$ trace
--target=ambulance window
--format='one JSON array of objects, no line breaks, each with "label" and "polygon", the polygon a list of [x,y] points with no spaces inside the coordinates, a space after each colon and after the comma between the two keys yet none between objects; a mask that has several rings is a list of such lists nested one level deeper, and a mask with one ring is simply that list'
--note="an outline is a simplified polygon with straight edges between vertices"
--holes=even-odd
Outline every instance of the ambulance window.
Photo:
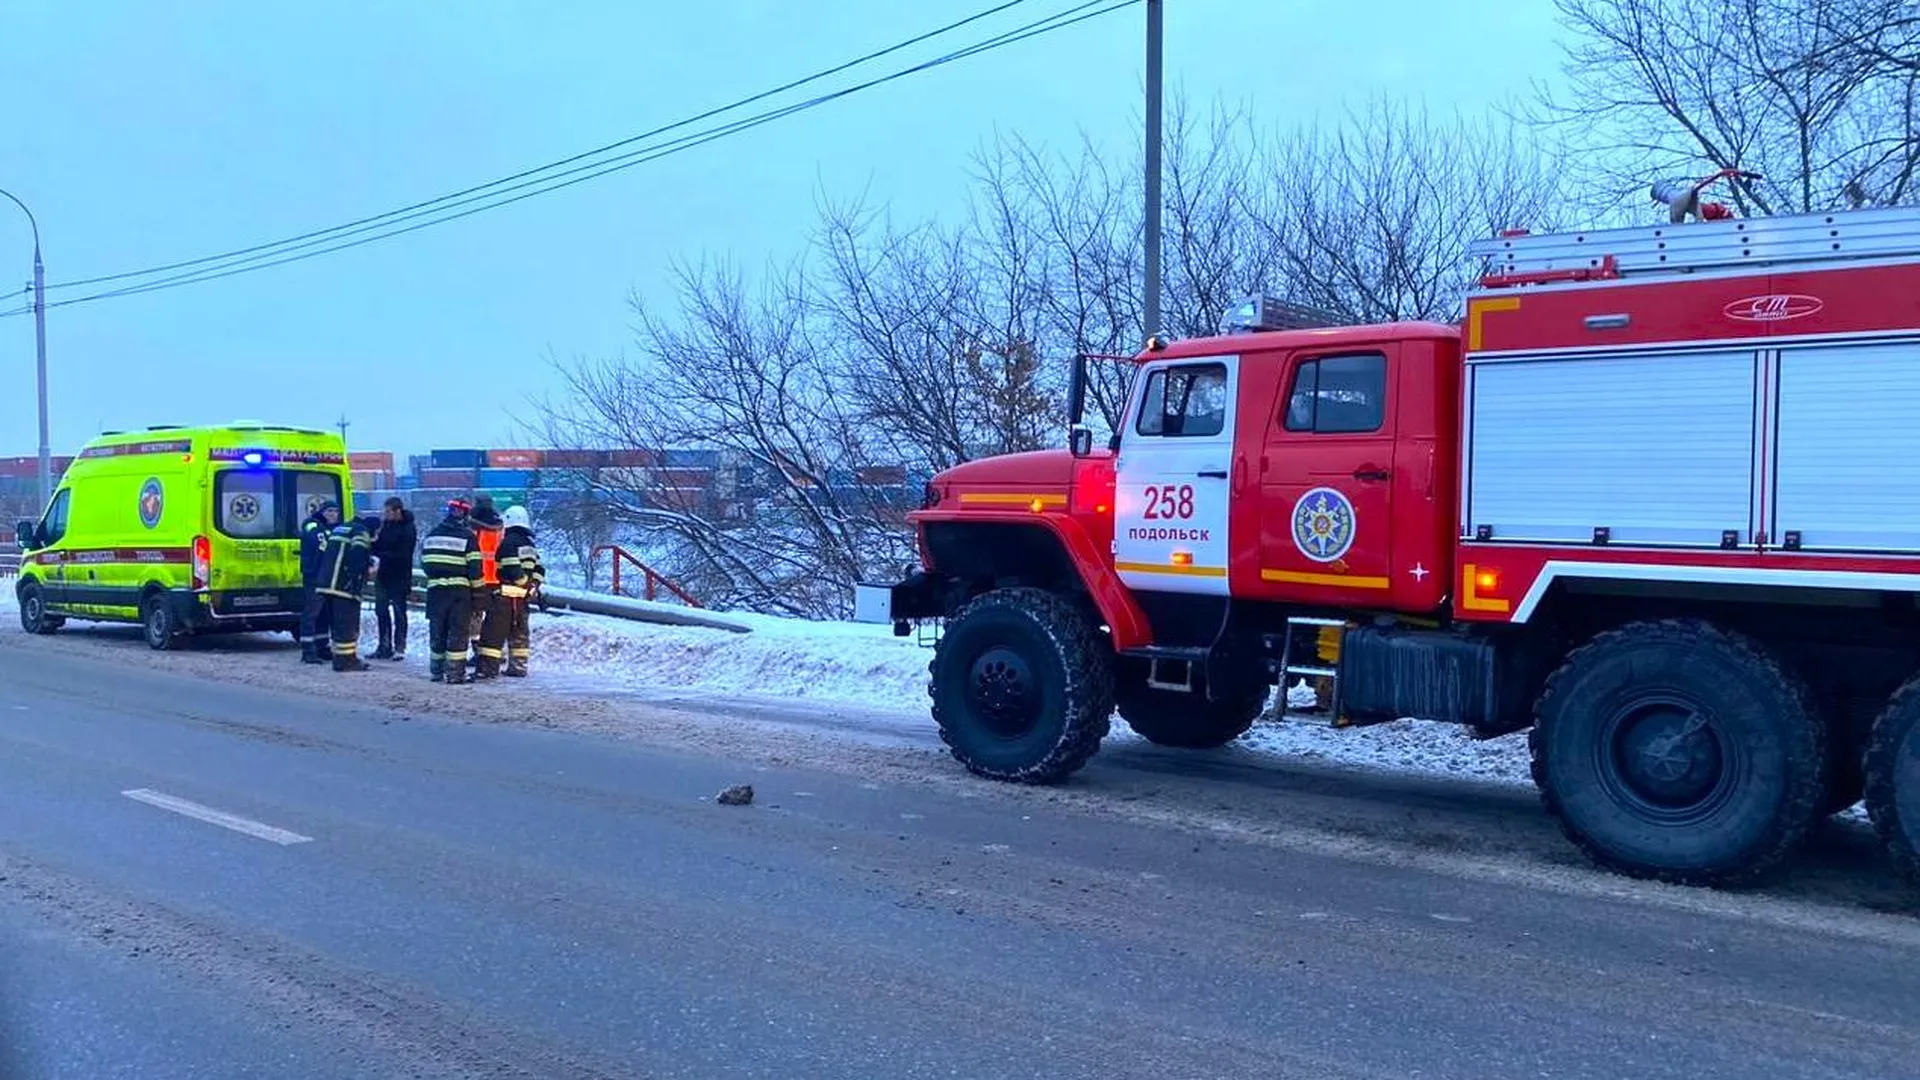
[{"label": "ambulance window", "polygon": [[1327,434],[1353,434],[1379,431],[1385,421],[1386,359],[1380,354],[1365,354],[1322,358],[1303,362],[1296,370],[1283,423],[1287,431]]},{"label": "ambulance window", "polygon": [[218,474],[216,481],[216,528],[225,535],[241,539],[262,539],[285,538],[289,534],[280,518],[274,473],[266,471],[228,470]]},{"label": "ambulance window", "polygon": [[67,530],[71,492],[71,488],[60,490],[49,506],[42,523],[42,546],[49,546],[60,541]]},{"label": "ambulance window", "polygon": [[1227,371],[1222,364],[1200,364],[1154,370],[1149,377],[1135,430],[1143,436],[1200,437],[1219,435],[1224,429],[1227,397]]},{"label": "ambulance window", "polygon": [[341,491],[338,476],[329,473],[306,471],[297,471],[292,474],[294,478],[295,503],[299,521],[309,517],[323,503],[331,502],[338,505],[341,499]]}]

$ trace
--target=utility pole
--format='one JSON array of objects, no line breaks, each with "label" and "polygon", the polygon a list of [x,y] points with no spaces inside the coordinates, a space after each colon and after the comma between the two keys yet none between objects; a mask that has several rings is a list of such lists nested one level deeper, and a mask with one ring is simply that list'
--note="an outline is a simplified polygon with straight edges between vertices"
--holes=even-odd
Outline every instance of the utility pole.
[{"label": "utility pole", "polygon": [[1161,178],[1162,138],[1162,78],[1163,0],[1146,0],[1147,30],[1145,135],[1144,294],[1144,317],[1146,333],[1150,336],[1161,332],[1161,228],[1162,210]]},{"label": "utility pole", "polygon": [[38,403],[38,493],[42,509],[50,502],[52,485],[47,380],[45,323],[44,272],[37,221],[24,202],[5,190],[0,190],[0,195],[9,199],[27,216],[33,237],[32,302],[36,333],[37,389]]},{"label": "utility pole", "polygon": [[339,431],[343,444],[345,443],[347,430],[350,425],[349,421],[343,411],[339,420],[336,421],[335,425]]}]

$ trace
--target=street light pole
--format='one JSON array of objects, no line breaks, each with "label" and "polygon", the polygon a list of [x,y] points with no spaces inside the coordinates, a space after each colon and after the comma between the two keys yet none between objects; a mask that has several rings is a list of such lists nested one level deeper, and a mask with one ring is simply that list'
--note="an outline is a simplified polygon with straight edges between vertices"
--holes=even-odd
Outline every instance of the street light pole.
[{"label": "street light pole", "polygon": [[1161,229],[1162,207],[1161,181],[1162,133],[1162,38],[1163,0],[1146,0],[1147,30],[1145,136],[1144,305],[1145,330],[1149,336],[1161,333]]},{"label": "street light pole", "polygon": [[28,219],[33,239],[33,313],[35,317],[38,412],[38,490],[40,506],[44,508],[50,500],[52,487],[47,378],[45,322],[44,271],[37,221],[23,201],[1,188],[0,193],[21,209]]}]

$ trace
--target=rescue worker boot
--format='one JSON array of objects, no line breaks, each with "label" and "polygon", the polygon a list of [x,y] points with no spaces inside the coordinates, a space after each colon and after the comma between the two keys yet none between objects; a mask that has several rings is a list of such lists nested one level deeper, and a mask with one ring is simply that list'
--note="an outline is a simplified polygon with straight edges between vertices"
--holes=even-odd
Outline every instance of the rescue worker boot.
[{"label": "rescue worker boot", "polygon": [[474,681],[473,677],[469,676],[463,664],[447,663],[442,680],[449,685],[465,685]]},{"label": "rescue worker boot", "polygon": [[390,660],[395,659],[395,652],[389,644],[382,642],[376,649],[372,655],[372,659],[383,660]]},{"label": "rescue worker boot", "polygon": [[306,664],[320,664],[324,662],[319,652],[317,644],[311,639],[303,639],[301,661]]},{"label": "rescue worker boot", "polygon": [[529,674],[525,660],[510,660],[502,673],[507,677],[524,678]]},{"label": "rescue worker boot", "polygon": [[352,672],[369,670],[370,665],[356,655],[350,654],[336,654],[332,659],[332,667],[335,672]]},{"label": "rescue worker boot", "polygon": [[445,659],[436,656],[430,659],[429,670],[431,682],[445,682]]}]

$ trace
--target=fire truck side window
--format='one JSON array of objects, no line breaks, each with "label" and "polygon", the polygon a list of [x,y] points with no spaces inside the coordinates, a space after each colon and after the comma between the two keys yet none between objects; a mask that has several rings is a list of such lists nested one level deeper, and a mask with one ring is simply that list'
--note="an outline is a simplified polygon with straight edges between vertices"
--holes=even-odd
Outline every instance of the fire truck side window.
[{"label": "fire truck side window", "polygon": [[1321,358],[1307,361],[1296,368],[1283,424],[1288,431],[1327,434],[1352,434],[1378,431],[1384,423],[1386,387],[1386,358],[1379,353]]},{"label": "fire truck side window", "polygon": [[1224,430],[1227,395],[1227,373],[1223,364],[1200,364],[1160,369],[1150,373],[1135,431],[1142,436],[1201,437],[1218,435]]}]

